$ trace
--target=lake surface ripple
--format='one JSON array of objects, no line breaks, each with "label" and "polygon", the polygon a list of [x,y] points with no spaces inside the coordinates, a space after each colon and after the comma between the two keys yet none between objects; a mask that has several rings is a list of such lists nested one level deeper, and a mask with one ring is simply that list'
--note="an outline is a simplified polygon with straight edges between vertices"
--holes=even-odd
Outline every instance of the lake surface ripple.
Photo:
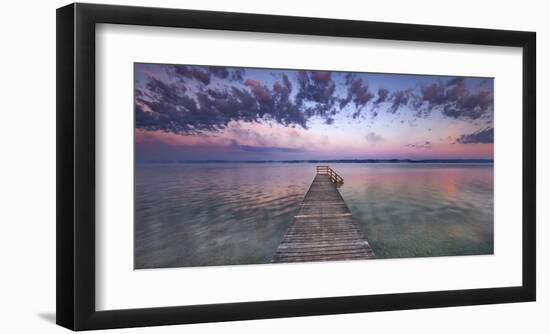
[{"label": "lake surface ripple", "polygon": [[[280,164],[276,163],[254,164],[136,164],[135,191],[134,251],[136,268],[182,267],[191,266],[268,263],[287,229],[315,175],[315,164]],[[345,183],[339,190],[379,259],[390,258],[485,254],[493,254],[493,164],[373,164],[332,164],[331,167],[344,177]]]}]

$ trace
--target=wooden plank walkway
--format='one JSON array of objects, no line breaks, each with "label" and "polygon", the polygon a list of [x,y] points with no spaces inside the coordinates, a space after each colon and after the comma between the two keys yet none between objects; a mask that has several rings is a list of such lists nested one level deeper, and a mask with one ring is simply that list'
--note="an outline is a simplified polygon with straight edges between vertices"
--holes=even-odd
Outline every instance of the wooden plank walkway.
[{"label": "wooden plank walkway", "polygon": [[[272,262],[330,261],[358,259],[373,259],[375,256],[362,232],[356,224],[350,211],[338,190],[337,185],[343,183],[343,179],[331,170],[326,173],[318,167],[317,173],[286,234],[280,243],[273,257]],[[336,178],[332,173],[336,174]]]}]

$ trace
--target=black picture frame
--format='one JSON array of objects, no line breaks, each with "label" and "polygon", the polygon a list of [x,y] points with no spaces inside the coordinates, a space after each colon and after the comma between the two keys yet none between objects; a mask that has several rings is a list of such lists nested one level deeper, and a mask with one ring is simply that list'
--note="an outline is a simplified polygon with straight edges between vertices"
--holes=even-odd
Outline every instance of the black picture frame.
[{"label": "black picture frame", "polygon": [[[57,9],[57,232],[56,250],[57,270],[57,323],[69,329],[80,330],[209,322],[394,310],[533,301],[536,297],[536,113],[536,32],[527,32],[329,19],[189,10],[85,4],[77,3]],[[380,39],[391,40],[521,47],[523,51],[523,138],[522,265],[522,286],[340,297],[248,302],[185,306],[96,311],[95,298],[95,59],[95,25],[100,23],[206,29]]]}]

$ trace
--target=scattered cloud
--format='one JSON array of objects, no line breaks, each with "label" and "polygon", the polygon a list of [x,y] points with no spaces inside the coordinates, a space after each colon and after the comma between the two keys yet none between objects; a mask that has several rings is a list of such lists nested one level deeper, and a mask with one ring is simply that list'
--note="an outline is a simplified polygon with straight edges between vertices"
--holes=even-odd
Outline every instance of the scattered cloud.
[{"label": "scattered cloud", "polygon": [[297,79],[299,86],[299,90],[296,98],[299,105],[304,101],[309,101],[317,103],[330,104],[334,103],[334,94],[336,87],[335,83],[331,78],[331,72],[309,71],[298,71]]},{"label": "scattered cloud", "polygon": [[378,135],[377,134],[373,132],[369,132],[365,137],[368,142],[371,143],[377,143],[383,141],[384,141],[384,138],[382,136]]},{"label": "scattered cloud", "polygon": [[429,141],[425,141],[417,143],[409,144],[404,145],[409,148],[414,148],[431,149],[432,147],[432,143]]},{"label": "scattered cloud", "polygon": [[479,143],[484,144],[492,144],[494,141],[494,128],[490,127],[485,128],[469,134],[464,134],[457,138],[456,142],[462,144],[475,144]]},{"label": "scattered cloud", "polygon": [[186,79],[195,79],[201,82],[202,84],[207,85],[210,83],[210,73],[207,68],[199,66],[174,65],[173,65],[171,68],[174,72],[174,75],[179,79],[183,81]]},{"label": "scattered cloud", "polygon": [[492,91],[486,88],[472,92],[467,86],[464,78],[459,77],[448,80],[446,83],[438,82],[420,87],[421,94],[416,106],[426,106],[428,112],[434,109],[442,110],[442,114],[448,117],[458,119],[468,119],[475,120],[481,118],[489,112],[493,102],[493,95]]},{"label": "scattered cloud", "polygon": [[389,110],[392,113],[396,113],[399,108],[408,104],[411,97],[412,97],[413,89],[411,88],[408,89],[395,91],[392,95],[392,104]]},{"label": "scattered cloud", "polygon": [[379,88],[378,91],[378,98],[374,102],[375,106],[377,106],[381,103],[385,102],[387,99],[390,93],[388,89],[384,88]]},{"label": "scattered cloud", "polygon": [[340,100],[340,108],[343,108],[348,105],[349,102],[353,102],[356,108],[356,112],[353,114],[353,118],[357,118],[360,114],[361,110],[368,102],[372,100],[374,96],[370,90],[368,84],[364,83],[363,79],[352,77],[347,78],[348,84],[348,88],[347,97]]}]

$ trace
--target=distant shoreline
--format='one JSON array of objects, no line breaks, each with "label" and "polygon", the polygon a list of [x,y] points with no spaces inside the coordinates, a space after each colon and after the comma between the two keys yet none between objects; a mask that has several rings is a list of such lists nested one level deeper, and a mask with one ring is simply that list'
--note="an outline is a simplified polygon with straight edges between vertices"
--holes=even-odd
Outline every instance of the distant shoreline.
[{"label": "distant shoreline", "polygon": [[168,164],[202,164],[206,163],[225,164],[233,164],[238,163],[247,164],[261,164],[274,163],[297,164],[323,164],[354,163],[425,163],[448,163],[457,164],[461,163],[466,164],[470,164],[474,163],[481,164],[493,164],[495,160],[489,159],[408,159],[336,159],[334,160],[242,160],[244,161],[231,160],[163,160],[136,161],[136,163]]}]

